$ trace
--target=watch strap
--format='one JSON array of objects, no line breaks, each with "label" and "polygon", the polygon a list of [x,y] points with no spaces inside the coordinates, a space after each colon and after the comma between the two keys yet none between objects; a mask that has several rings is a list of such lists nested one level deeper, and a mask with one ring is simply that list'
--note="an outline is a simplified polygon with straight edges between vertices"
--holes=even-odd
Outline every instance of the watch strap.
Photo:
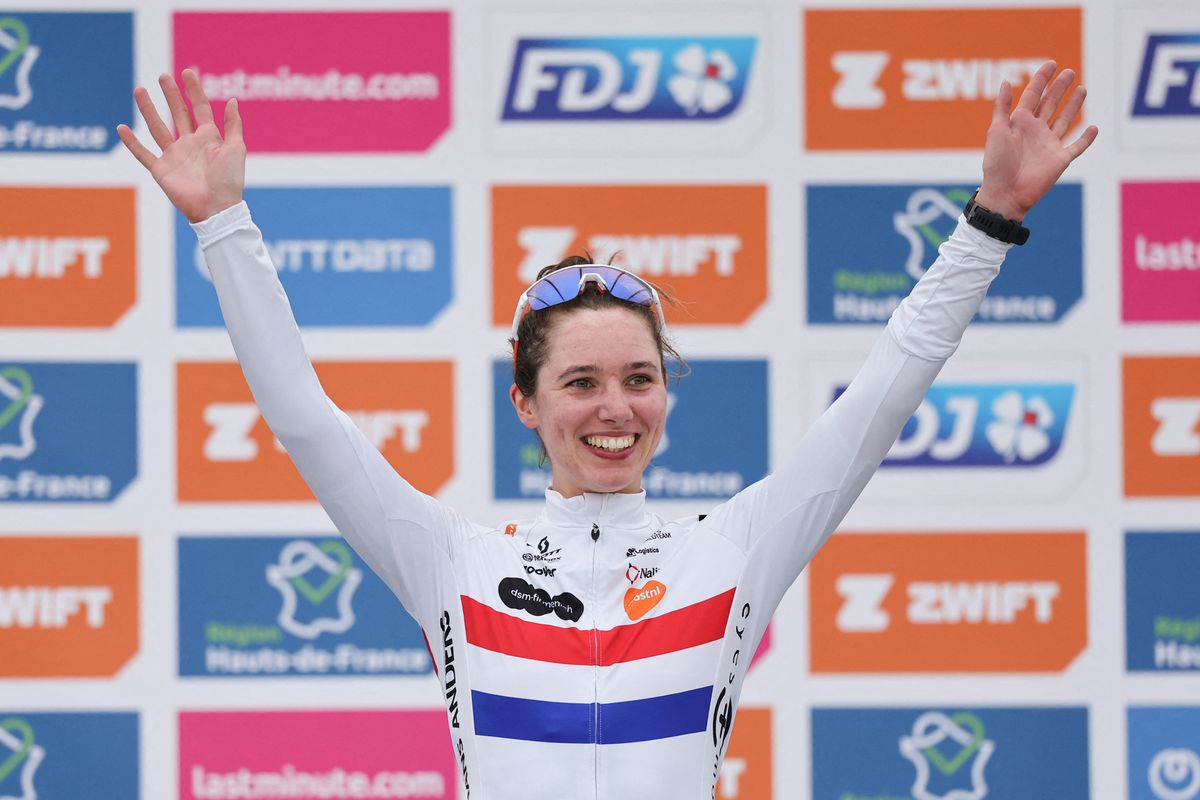
[{"label": "watch strap", "polygon": [[977,190],[972,196],[964,208],[963,212],[967,223],[1000,241],[1017,245],[1024,245],[1029,238],[1030,230],[1017,222],[1006,218],[1002,215],[976,203]]}]

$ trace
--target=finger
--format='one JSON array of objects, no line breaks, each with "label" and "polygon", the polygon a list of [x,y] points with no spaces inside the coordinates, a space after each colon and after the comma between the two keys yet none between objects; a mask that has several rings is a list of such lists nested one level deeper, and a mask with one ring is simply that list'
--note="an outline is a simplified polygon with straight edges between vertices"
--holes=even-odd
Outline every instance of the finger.
[{"label": "finger", "polygon": [[1081,155],[1095,140],[1098,134],[1098,126],[1092,125],[1087,128],[1075,141],[1066,147],[1067,152],[1072,161]]},{"label": "finger", "polygon": [[1012,97],[1013,93],[1011,84],[1007,80],[1003,80],[999,89],[993,109],[992,124],[1006,126],[1009,121],[1012,109]]},{"label": "finger", "polygon": [[211,105],[200,83],[199,78],[195,71],[190,69],[185,69],[182,74],[185,89],[190,100],[197,125],[210,124],[214,122]]},{"label": "finger", "polygon": [[126,125],[122,124],[117,127],[117,134],[126,147],[141,164],[149,170],[158,158],[150,150],[141,143],[131,129]]},{"label": "finger", "polygon": [[1064,107],[1052,125],[1051,130],[1060,140],[1073,125],[1086,97],[1086,87],[1078,86],[1072,93]]},{"label": "finger", "polygon": [[149,133],[160,149],[164,149],[174,142],[175,138],[159,114],[151,99],[148,91],[144,87],[138,86],[134,91],[135,103],[147,127]]},{"label": "finger", "polygon": [[243,138],[243,130],[238,103],[236,98],[232,98],[225,104],[224,115],[224,136],[225,140],[241,147],[244,143]]},{"label": "finger", "polygon": [[180,136],[194,132],[191,115],[173,78],[165,73],[159,76],[159,84],[169,107],[176,129]]},{"label": "finger", "polygon": [[1018,104],[1018,108],[1027,109],[1032,115],[1036,110],[1041,97],[1048,83],[1056,68],[1056,63],[1052,61],[1047,61],[1036,71],[1023,91]]},{"label": "finger", "polygon": [[1046,121],[1050,120],[1071,83],[1074,81],[1075,75],[1074,71],[1070,69],[1064,69],[1050,85],[1039,103],[1035,116]]}]

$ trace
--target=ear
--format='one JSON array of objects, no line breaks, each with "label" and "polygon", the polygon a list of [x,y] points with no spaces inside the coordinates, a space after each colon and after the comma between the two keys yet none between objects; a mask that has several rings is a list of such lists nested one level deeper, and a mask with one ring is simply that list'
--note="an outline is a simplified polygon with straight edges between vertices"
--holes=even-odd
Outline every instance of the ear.
[{"label": "ear", "polygon": [[514,383],[510,387],[510,399],[521,422],[528,428],[536,430],[538,426],[536,409],[532,398],[526,397]]}]

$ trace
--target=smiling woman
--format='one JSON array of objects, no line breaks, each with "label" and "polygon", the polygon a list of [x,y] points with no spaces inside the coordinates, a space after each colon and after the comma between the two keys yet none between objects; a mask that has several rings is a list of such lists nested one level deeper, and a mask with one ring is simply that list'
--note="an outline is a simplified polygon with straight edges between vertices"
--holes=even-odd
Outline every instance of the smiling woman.
[{"label": "smiling woman", "polygon": [[646,508],[643,475],[661,439],[667,410],[665,318],[655,287],[622,269],[572,262],[549,268],[520,298],[513,323],[514,383],[509,393],[520,420],[539,434],[550,460],[552,479],[543,508],[529,519],[477,525],[408,484],[325,394],[309,362],[274,265],[242,197],[245,150],[236,99],[225,106],[225,137],[221,137],[195,72],[182,73],[195,118],[169,75],[159,81],[181,136],[176,141],[140,87],[134,97],[163,155],[156,156],[122,125],[120,137],[191,223],[199,239],[239,361],[264,417],[342,534],[440,646],[435,659],[449,713],[451,739],[467,796],[497,800],[522,798],[714,797],[746,669],[783,594],[844,517],[959,341],[1021,227],[1018,222],[1097,135],[1092,127],[1066,147],[1062,141],[1084,99],[1077,88],[1055,116],[1074,75],[1048,62],[1037,72],[1014,110],[1008,84],[1000,89],[987,139],[983,184],[936,260],[892,316],[855,380],[770,474],[707,513],[666,520]]}]

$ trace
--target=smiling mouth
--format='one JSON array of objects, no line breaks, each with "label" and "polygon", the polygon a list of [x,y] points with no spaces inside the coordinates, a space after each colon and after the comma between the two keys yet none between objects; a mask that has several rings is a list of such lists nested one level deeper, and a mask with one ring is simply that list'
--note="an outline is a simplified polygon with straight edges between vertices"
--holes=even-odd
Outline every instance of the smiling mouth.
[{"label": "smiling mouth", "polygon": [[635,443],[638,437],[635,433],[629,435],[612,437],[600,436],[589,436],[583,437],[583,440],[589,447],[611,453],[619,453],[630,449]]}]

